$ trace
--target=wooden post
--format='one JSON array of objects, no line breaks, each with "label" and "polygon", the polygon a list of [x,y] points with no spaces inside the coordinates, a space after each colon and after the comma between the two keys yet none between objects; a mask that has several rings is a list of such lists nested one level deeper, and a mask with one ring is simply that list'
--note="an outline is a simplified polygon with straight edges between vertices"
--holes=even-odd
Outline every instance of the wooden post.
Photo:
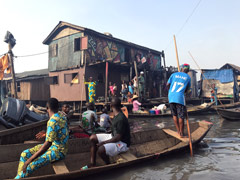
[{"label": "wooden post", "polygon": [[[193,155],[192,141],[190,128],[188,114],[186,106],[185,105],[186,110],[186,114],[187,128],[189,139],[190,154],[192,157]],[[175,35],[174,36],[175,47],[177,62],[178,68],[178,72],[180,72],[180,67],[179,63],[178,54],[176,42]]]},{"label": "wooden post", "polygon": [[132,65],[130,68],[130,75],[129,78],[130,76],[130,81],[132,81]]},{"label": "wooden post", "polygon": [[164,66],[164,68],[166,68],[165,55],[164,51],[162,51],[162,55]]},{"label": "wooden post", "polygon": [[144,67],[144,91],[143,96],[145,96],[141,98],[144,100],[145,99],[147,90],[147,77],[146,70]]},{"label": "wooden post", "polygon": [[139,97],[139,89],[138,78],[138,74],[136,61],[134,61],[135,74],[137,78],[136,77],[137,85],[137,94]]},{"label": "wooden post", "polygon": [[83,57],[84,55],[84,59],[83,74],[82,82],[81,93],[81,98],[80,109],[80,113],[79,120],[81,121],[82,114],[82,110],[83,98],[83,94],[85,86],[85,73],[86,61],[86,57],[84,51],[82,55]]},{"label": "wooden post", "polygon": [[108,93],[108,63],[106,60],[106,70],[105,74],[106,72],[105,76],[106,80],[105,78],[105,104],[107,104],[107,99],[108,95],[107,91]]},{"label": "wooden post", "polygon": [[15,74],[14,67],[13,56],[12,49],[10,43],[8,44],[10,59],[11,72],[12,76],[12,85],[14,93],[14,98],[18,99],[16,98],[18,98],[17,95],[16,83]]},{"label": "wooden post", "polygon": [[177,64],[178,68],[178,72],[180,72],[180,69],[179,60],[177,47],[175,35],[174,36],[175,50],[176,54]]}]

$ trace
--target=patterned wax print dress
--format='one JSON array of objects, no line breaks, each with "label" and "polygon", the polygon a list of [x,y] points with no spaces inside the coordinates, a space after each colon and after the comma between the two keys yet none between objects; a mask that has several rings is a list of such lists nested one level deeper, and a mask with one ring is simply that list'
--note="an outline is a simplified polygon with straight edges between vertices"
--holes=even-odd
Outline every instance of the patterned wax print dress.
[{"label": "patterned wax print dress", "polygon": [[52,142],[52,144],[46,152],[34,160],[28,165],[25,173],[23,173],[22,168],[25,162],[35,153],[41,148],[43,144],[36,145],[35,147],[25,150],[21,153],[21,155],[18,168],[17,175],[14,179],[18,179],[27,177],[31,174],[36,170],[52,162],[63,159],[66,155],[68,150],[68,141],[69,137],[68,126],[66,118],[59,113],[55,113],[49,120],[47,124],[47,130],[46,137],[45,141]]},{"label": "patterned wax print dress", "polygon": [[86,82],[84,83],[88,85],[88,91],[89,99],[89,103],[95,103],[96,89],[97,82]]}]

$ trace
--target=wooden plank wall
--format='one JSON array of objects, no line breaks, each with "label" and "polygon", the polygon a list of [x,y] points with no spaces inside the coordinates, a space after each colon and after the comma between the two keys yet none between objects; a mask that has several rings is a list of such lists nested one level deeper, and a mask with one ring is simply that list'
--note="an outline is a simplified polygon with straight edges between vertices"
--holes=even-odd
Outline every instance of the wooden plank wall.
[{"label": "wooden plank wall", "polygon": [[50,86],[45,83],[44,78],[40,78],[42,79],[31,80],[30,83],[31,84],[30,87],[30,100],[35,101],[47,101],[50,97]]},{"label": "wooden plank wall", "polygon": [[[17,92],[18,98],[22,100],[30,100],[30,93],[31,89],[30,91],[31,84],[30,82],[23,81],[19,83],[21,84],[20,85],[21,91],[19,92]],[[12,89],[13,91],[13,88]]]}]

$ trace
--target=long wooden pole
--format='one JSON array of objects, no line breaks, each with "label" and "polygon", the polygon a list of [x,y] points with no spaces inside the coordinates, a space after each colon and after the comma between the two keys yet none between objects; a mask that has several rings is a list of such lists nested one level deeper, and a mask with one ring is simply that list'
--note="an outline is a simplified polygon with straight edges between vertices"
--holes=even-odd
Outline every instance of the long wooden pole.
[{"label": "long wooden pole", "polygon": [[106,75],[105,84],[105,104],[107,104],[107,99],[108,95],[107,91],[108,93],[108,65],[109,65],[107,61],[106,62],[106,72],[105,77]]},{"label": "long wooden pole", "polygon": [[180,69],[179,60],[177,47],[175,35],[174,34],[174,39],[175,49],[177,62],[178,70],[179,73],[180,71]]},{"label": "long wooden pole", "polygon": [[[215,90],[211,87],[211,84],[205,76],[203,72],[202,71],[202,70],[198,64],[195,60],[191,53],[190,52],[189,50],[188,52],[192,59],[195,63],[200,71],[200,72],[205,79],[206,79],[208,84],[211,90],[212,89],[214,92],[215,94]],[[222,105],[223,105],[222,101],[218,98],[217,99],[217,101],[218,99],[221,104]],[[223,107],[225,108],[224,105]],[[216,96],[217,97],[217,93]]]},{"label": "long wooden pole", "polygon": [[14,90],[13,94],[14,92],[14,98],[18,99],[16,98],[18,98],[17,95],[16,83],[15,72],[14,67],[13,56],[12,49],[10,43],[8,44],[10,59],[11,67],[12,81],[13,92]]},{"label": "long wooden pole", "polygon": [[139,97],[139,89],[138,78],[138,74],[136,61],[134,61],[134,66],[136,78],[137,84],[137,94]]},{"label": "long wooden pole", "polygon": [[[186,115],[187,127],[189,139],[190,154],[192,157],[193,155],[192,141],[190,128],[188,114],[186,106],[185,105],[186,111]],[[175,46],[176,56],[178,68],[178,72],[180,72],[180,68],[178,54],[177,48],[175,34],[174,36],[174,40]]]},{"label": "long wooden pole", "polygon": [[80,114],[79,119],[81,122],[82,113],[82,109],[83,99],[83,95],[85,84],[85,77],[86,63],[86,57],[84,52],[84,50],[82,54],[84,62],[83,71],[82,85],[81,92],[81,99],[80,110]]}]

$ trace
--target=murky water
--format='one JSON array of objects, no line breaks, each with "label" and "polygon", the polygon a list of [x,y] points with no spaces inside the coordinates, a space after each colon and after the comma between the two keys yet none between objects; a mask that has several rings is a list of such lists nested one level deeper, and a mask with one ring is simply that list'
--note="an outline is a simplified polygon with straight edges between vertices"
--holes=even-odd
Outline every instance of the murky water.
[{"label": "murky water", "polygon": [[[178,154],[170,155],[154,161],[150,161],[136,165],[107,172],[90,178],[90,179],[119,180],[139,180],[204,180],[232,180],[239,179],[240,163],[240,121],[236,122],[228,121],[219,117],[217,114],[206,114],[208,115],[196,116],[191,116],[189,120],[191,121],[204,120],[211,121],[214,125],[206,137],[194,150],[194,156],[192,159],[188,152],[182,152]],[[134,131],[162,127],[173,123],[171,118],[163,118],[165,119],[141,120],[135,120],[132,124],[132,128]]]}]

